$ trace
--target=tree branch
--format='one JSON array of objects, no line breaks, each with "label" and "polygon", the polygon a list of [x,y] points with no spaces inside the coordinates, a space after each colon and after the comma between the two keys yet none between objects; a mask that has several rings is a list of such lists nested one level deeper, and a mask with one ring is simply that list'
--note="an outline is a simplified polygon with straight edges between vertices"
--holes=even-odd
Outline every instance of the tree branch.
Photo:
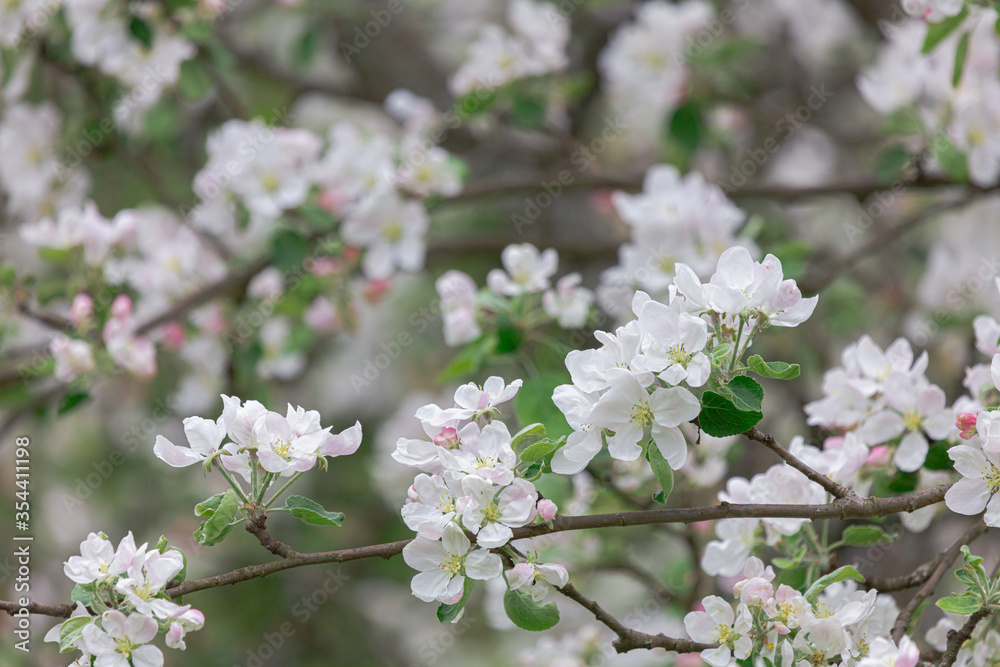
[{"label": "tree branch", "polygon": [[272,553],[283,558],[290,558],[295,556],[296,552],[289,546],[275,539],[265,530],[266,518],[266,513],[259,514],[245,526],[246,531],[257,537],[262,546]]},{"label": "tree branch", "polygon": [[970,639],[975,629],[979,622],[991,614],[990,610],[986,608],[981,608],[969,617],[969,618],[960,630],[952,630],[948,632],[947,639],[947,648],[940,661],[939,667],[952,667],[963,644]]},{"label": "tree branch", "polygon": [[[943,501],[950,484],[943,484],[930,489],[887,498],[839,498],[828,504],[818,505],[722,504],[708,507],[659,509],[577,516],[556,516],[551,525],[541,524],[513,529],[513,540],[567,531],[611,527],[621,527],[673,523],[687,523],[728,518],[802,518],[812,520],[831,518],[856,519],[886,516],[904,511],[909,512]],[[230,572],[198,580],[191,580],[168,586],[167,591],[172,598],[202,590],[234,584],[296,567],[334,562],[340,563],[371,558],[390,558],[400,553],[411,540],[393,542],[334,551],[299,554],[266,563],[246,566]],[[6,602],[2,608],[6,609],[14,603]]]},{"label": "tree branch", "polygon": [[931,596],[942,579],[960,553],[961,547],[970,543],[987,530],[986,525],[981,517],[950,547],[939,555],[940,559],[925,583],[916,593],[899,614],[892,631],[892,639],[898,643],[905,633],[916,610],[924,600]]},{"label": "tree branch", "polygon": [[803,474],[808,478],[821,486],[829,493],[836,498],[847,498],[855,496],[854,492],[838,483],[807,465],[794,456],[771,435],[763,432],[754,426],[742,434],[752,440],[759,442],[776,454],[789,465]]}]

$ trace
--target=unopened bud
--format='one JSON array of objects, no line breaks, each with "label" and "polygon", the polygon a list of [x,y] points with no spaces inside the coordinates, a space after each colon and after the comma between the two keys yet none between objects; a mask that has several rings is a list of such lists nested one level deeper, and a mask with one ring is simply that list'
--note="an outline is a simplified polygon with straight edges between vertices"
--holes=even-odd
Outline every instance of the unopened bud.
[{"label": "unopened bud", "polygon": [[960,432],[960,436],[962,439],[969,440],[976,434],[977,424],[977,415],[972,413],[961,413],[957,418],[955,423]]},{"label": "unopened bud", "polygon": [[541,499],[537,505],[537,510],[540,517],[547,522],[552,520],[556,516],[558,509],[557,505],[552,501],[548,499]]}]

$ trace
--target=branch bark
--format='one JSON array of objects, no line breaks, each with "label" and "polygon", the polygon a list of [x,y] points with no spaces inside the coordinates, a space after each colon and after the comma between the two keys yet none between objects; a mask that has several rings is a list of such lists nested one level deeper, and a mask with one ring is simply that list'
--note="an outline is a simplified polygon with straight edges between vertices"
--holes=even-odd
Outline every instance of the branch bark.
[{"label": "branch bark", "polygon": [[762,444],[776,454],[789,465],[803,474],[811,480],[817,483],[837,499],[855,497],[854,492],[812,468],[794,456],[771,435],[763,432],[755,427],[752,427],[743,434],[748,438]]}]

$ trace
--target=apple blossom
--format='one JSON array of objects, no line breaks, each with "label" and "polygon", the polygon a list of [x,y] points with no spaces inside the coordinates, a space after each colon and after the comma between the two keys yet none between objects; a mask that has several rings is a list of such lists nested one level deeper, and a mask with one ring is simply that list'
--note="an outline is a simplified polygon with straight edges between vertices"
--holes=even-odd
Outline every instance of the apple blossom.
[{"label": "apple blossom", "polygon": [[449,524],[443,529],[441,540],[431,540],[419,535],[403,548],[403,558],[409,566],[419,571],[413,578],[411,586],[414,595],[423,601],[446,600],[461,594],[466,577],[477,580],[492,579],[501,576],[502,562],[498,556],[488,551],[477,549],[470,551],[471,543],[456,524]]},{"label": "apple blossom", "polygon": [[701,651],[701,658],[714,667],[726,667],[734,656],[738,661],[747,658],[750,654],[753,647],[753,642],[748,635],[752,625],[750,612],[746,605],[740,604],[735,614],[732,605],[714,594],[703,599],[704,611],[691,612],[684,617],[684,624],[689,636],[695,641],[709,643],[718,643],[719,647]]},{"label": "apple blossom", "polygon": [[541,602],[547,597],[550,587],[564,587],[568,582],[568,572],[564,566],[557,564],[522,562],[514,566],[507,574],[508,587],[512,590],[527,589],[534,601]]}]

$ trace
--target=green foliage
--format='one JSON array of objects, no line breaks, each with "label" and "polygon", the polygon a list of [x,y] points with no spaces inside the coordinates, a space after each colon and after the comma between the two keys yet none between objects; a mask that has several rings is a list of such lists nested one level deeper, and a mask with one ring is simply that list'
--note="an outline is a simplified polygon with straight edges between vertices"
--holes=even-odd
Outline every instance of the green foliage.
[{"label": "green foliage", "polygon": [[[222,496],[218,503],[212,508],[207,520],[201,523],[200,527],[195,531],[194,536],[197,543],[206,546],[211,546],[222,541],[233,527],[235,518],[240,506],[240,500],[232,489],[228,489]],[[196,507],[196,515],[198,512],[198,507],[202,507],[205,502]],[[206,503],[211,501],[216,497],[212,497]]]},{"label": "green foliage", "polygon": [[653,495],[654,500],[660,503],[665,503],[671,493],[674,483],[673,471],[663,456],[659,448],[655,442],[651,441],[647,446],[646,457],[657,480],[662,488]]},{"label": "green foliage", "polygon": [[524,381],[514,400],[516,407],[517,413],[522,423],[538,422],[546,425],[546,433],[551,438],[558,438],[562,436],[568,436],[572,431],[563,414],[555,405],[552,399],[552,395],[555,387],[570,382],[569,374],[564,373],[544,373]]},{"label": "green foliage", "polygon": [[843,531],[842,541],[844,545],[857,546],[872,546],[878,544],[885,544],[893,541],[899,536],[889,534],[876,525],[850,525]]},{"label": "green foliage", "polygon": [[763,377],[783,380],[795,378],[800,374],[800,366],[797,364],[790,364],[781,361],[765,362],[760,355],[753,355],[747,360],[747,364],[753,372]]},{"label": "green foliage", "polygon": [[820,592],[830,585],[850,579],[860,582],[864,582],[864,578],[858,570],[852,566],[843,566],[817,580],[805,591],[804,597],[811,603],[815,602]]},{"label": "green foliage", "polygon": [[560,618],[558,608],[554,602],[542,604],[535,602],[529,594],[520,590],[507,590],[504,595],[504,609],[509,619],[519,628],[530,631],[542,631],[550,629],[558,623]]},{"label": "green foliage", "polygon": [[330,512],[324,509],[321,505],[310,499],[302,496],[293,495],[288,497],[285,502],[285,506],[279,510],[287,511],[292,516],[309,525],[322,526],[340,526],[343,522],[345,515],[339,512]]},{"label": "green foliage", "polygon": [[441,624],[455,622],[464,608],[474,588],[475,583],[471,578],[467,577],[465,579],[463,596],[457,603],[449,604],[440,604],[437,610],[437,618]]},{"label": "green foliage", "polygon": [[744,376],[738,376],[727,385],[721,385],[719,392],[708,390],[701,397],[702,409],[698,419],[704,433],[717,437],[723,437],[742,433],[754,426],[764,417],[760,409],[764,393],[762,387],[754,379]]},{"label": "green foliage", "polygon": [[925,54],[929,53],[933,50],[963,23],[968,14],[967,8],[963,8],[961,12],[955,16],[947,18],[938,23],[929,23],[925,39],[922,48],[922,53]]}]

